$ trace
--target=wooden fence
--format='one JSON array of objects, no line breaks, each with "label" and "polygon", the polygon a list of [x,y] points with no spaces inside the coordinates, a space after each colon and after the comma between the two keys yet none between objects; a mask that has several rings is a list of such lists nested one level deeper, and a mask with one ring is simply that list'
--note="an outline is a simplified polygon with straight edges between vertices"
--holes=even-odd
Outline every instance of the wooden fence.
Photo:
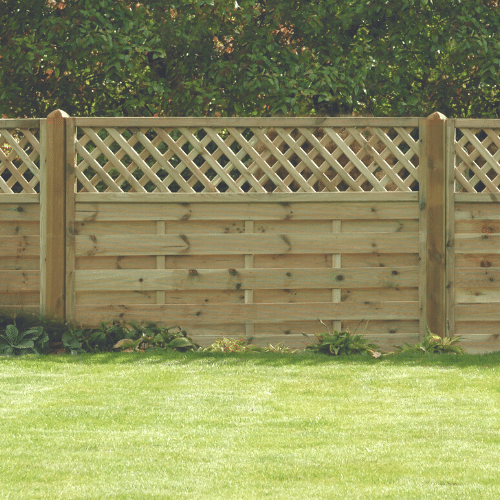
[{"label": "wooden fence", "polygon": [[386,348],[404,342],[416,342],[427,326],[441,335],[462,334],[469,352],[499,349],[500,319],[500,188],[500,120],[454,120],[437,113],[424,118],[75,118],[58,111],[41,120],[0,120],[0,307],[22,307],[90,326],[109,319],[146,320],[186,327],[192,336],[204,345],[223,335],[252,337],[257,344],[279,341],[303,347],[305,336],[322,330],[319,319],[332,328],[354,328],[362,320],[370,320],[365,333]]}]

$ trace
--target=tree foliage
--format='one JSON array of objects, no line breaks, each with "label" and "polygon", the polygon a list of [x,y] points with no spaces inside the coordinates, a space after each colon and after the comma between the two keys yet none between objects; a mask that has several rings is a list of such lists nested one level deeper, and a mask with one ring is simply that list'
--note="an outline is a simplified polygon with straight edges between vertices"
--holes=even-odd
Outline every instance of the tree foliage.
[{"label": "tree foliage", "polygon": [[424,116],[438,110],[449,116],[500,117],[500,96],[497,77],[500,71],[500,8],[495,0],[285,0],[147,0],[137,3],[127,0],[0,0],[0,113],[7,117],[44,116],[57,107],[73,115],[186,116],[240,116],[365,114],[379,116]]}]

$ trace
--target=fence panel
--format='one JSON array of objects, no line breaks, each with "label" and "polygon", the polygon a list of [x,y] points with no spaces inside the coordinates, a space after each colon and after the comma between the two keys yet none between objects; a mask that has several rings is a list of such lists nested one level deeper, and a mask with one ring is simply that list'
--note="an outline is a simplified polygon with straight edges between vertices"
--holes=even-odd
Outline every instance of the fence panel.
[{"label": "fence panel", "polygon": [[150,319],[167,325],[182,325],[202,344],[224,335],[253,337],[258,344],[281,341],[303,347],[306,335],[324,330],[318,319],[332,328],[355,328],[361,320],[370,320],[365,333],[388,346],[419,338],[419,227],[418,174],[420,144],[418,119],[92,119],[72,119],[76,133],[74,169],[76,179],[74,221],[74,274],[67,287],[74,298],[73,319],[88,325],[115,317],[130,320]]},{"label": "fence panel", "polygon": [[38,312],[40,305],[40,219],[39,202],[41,157],[43,153],[40,137],[40,120],[0,120],[0,308],[23,309]]},{"label": "fence panel", "polygon": [[456,155],[455,170],[455,188],[456,192],[455,215],[455,294],[456,334],[463,336],[469,352],[481,352],[500,349],[500,238],[500,197],[499,193],[500,179],[500,120],[456,120],[456,133],[454,139]]}]

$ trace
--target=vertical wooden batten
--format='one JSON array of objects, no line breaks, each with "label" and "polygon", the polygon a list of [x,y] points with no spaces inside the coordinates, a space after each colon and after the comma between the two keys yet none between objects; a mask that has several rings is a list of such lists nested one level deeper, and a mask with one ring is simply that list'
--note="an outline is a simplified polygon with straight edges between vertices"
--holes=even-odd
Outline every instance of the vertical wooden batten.
[{"label": "vertical wooden batten", "polygon": [[455,119],[448,119],[446,123],[445,150],[445,189],[446,193],[445,222],[445,242],[446,247],[445,264],[446,308],[445,312],[446,324],[445,334],[450,337],[455,335],[455,316],[454,312],[455,300],[455,227],[455,160],[456,162],[455,149],[456,125]]},{"label": "vertical wooden batten", "polygon": [[66,219],[65,224],[66,246],[65,275],[65,317],[68,322],[74,322],[75,292],[75,286],[74,282],[75,276],[75,209],[76,177],[75,172],[76,154],[75,150],[76,132],[75,118],[66,118],[66,140],[65,173],[66,177],[65,182],[65,209]]},{"label": "vertical wooden batten", "polygon": [[65,319],[66,274],[66,140],[66,119],[70,118],[64,111],[56,110],[48,115],[42,133],[45,137],[45,167],[42,173],[41,192],[41,278],[41,313],[50,317],[61,319]]},{"label": "vertical wooden batten", "polygon": [[446,261],[447,253],[447,198],[448,184],[447,180],[446,141],[447,121],[445,116],[436,112],[427,118],[425,126],[426,134],[422,168],[426,170],[425,202],[426,210],[426,265],[425,296],[426,324],[432,332],[442,337],[446,337],[447,329],[447,305],[448,299],[447,284],[447,266]]}]

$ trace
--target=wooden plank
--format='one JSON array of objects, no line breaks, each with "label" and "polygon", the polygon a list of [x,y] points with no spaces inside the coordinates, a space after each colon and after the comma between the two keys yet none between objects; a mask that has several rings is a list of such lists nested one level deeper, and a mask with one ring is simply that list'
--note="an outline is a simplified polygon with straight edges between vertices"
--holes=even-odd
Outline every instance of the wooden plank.
[{"label": "wooden plank", "polygon": [[0,129],[38,129],[40,126],[41,119],[0,119]]},{"label": "wooden plank", "polygon": [[[345,233],[385,233],[418,232],[418,220],[406,220],[352,220],[344,221],[336,220],[335,223],[342,223],[340,232]],[[304,233],[317,232],[328,233],[331,229],[332,222],[329,220],[278,220],[274,221],[258,221],[255,226],[255,233]],[[190,230],[181,230],[182,227],[179,222],[179,232],[191,232],[191,226],[186,225]]]},{"label": "wooden plank", "polygon": [[293,289],[253,289],[253,299],[254,303],[266,303],[270,304],[275,303],[298,303],[319,302],[332,303],[332,290],[328,288],[320,289],[309,288],[299,289]]},{"label": "wooden plank", "polygon": [[500,334],[499,336],[500,329],[497,329],[497,333],[490,335],[480,335],[467,333],[462,335],[462,339],[460,345],[465,349],[468,354],[483,354],[500,351]]},{"label": "wooden plank", "polygon": [[79,270],[82,269],[152,269],[156,268],[156,256],[123,256],[101,257],[93,256],[89,257],[83,256],[77,256],[75,260],[75,269]]},{"label": "wooden plank", "polygon": [[0,220],[0,237],[4,236],[23,235],[30,235],[39,236],[40,232],[40,226],[38,221],[4,221]]},{"label": "wooden plank", "polygon": [[[157,223],[165,224],[165,221],[148,221],[91,221],[79,222],[75,224],[75,233],[81,235],[117,235],[122,234],[147,235],[156,234],[157,230]],[[208,234],[244,233],[245,221],[232,220],[227,221],[168,221],[165,234],[178,234],[182,233],[197,234]],[[319,229],[321,222],[315,224],[314,221],[296,221],[300,228],[304,228],[311,227],[314,223],[314,227]],[[299,230],[295,230],[295,224],[291,224],[291,227],[294,232],[302,232]],[[0,221],[0,235],[2,230],[2,226]],[[324,222],[328,227],[328,222]]]},{"label": "wooden plank", "polygon": [[457,288],[500,289],[500,267],[490,267],[486,268],[476,267],[474,268],[457,268],[455,272],[455,285]]},{"label": "wooden plank", "polygon": [[362,333],[364,330],[366,335],[379,335],[383,336],[387,335],[404,334],[410,333],[418,336],[419,328],[419,320],[388,320],[369,320],[367,326],[365,321],[361,322],[357,321],[343,321],[343,329],[353,332]]},{"label": "wooden plank", "polygon": [[171,305],[148,305],[96,306],[92,308],[85,306],[76,306],[76,321],[84,323],[91,321],[104,321],[113,318],[119,318],[126,320],[137,318],[146,318],[151,321],[158,322],[163,322],[167,320],[171,324],[184,324],[190,322],[194,322],[206,324],[219,324],[235,318],[242,322],[277,322],[298,320],[302,321],[319,319],[326,320],[333,320],[341,318],[345,320],[367,319],[404,320],[418,319],[418,304],[414,302],[391,302],[383,303],[373,302],[366,304],[361,304],[354,309],[351,304],[326,304],[322,303],[292,304],[235,304]]},{"label": "wooden plank", "polygon": [[456,321],[475,321],[479,322],[488,321],[500,321],[500,303],[478,303],[474,304],[457,304],[455,307],[455,311]]},{"label": "wooden plank", "polygon": [[427,254],[428,250],[427,246],[428,238],[427,230],[429,222],[429,216],[427,204],[428,191],[427,190],[429,181],[428,154],[428,142],[430,138],[427,129],[427,119],[420,118],[419,123],[420,152],[419,161],[419,252],[418,256],[419,262],[419,283],[418,287],[420,314],[419,321],[419,335],[421,339],[426,335],[427,321]]},{"label": "wooden plank", "polygon": [[445,280],[445,332],[446,336],[452,336],[454,332],[454,328],[455,318],[454,314],[455,296],[455,287],[454,282],[455,274],[454,270],[455,254],[455,220],[454,216],[455,212],[455,178],[454,174],[455,166],[455,153],[454,149],[455,135],[455,119],[446,120],[445,137],[445,175],[444,179],[445,187]]},{"label": "wooden plank", "polygon": [[168,128],[191,127],[213,127],[217,129],[232,127],[285,127],[289,128],[304,127],[374,127],[418,127],[418,118],[410,117],[391,117],[387,118],[365,117],[337,117],[333,118],[327,117],[269,117],[262,118],[244,117],[224,117],[220,118],[204,117],[167,117],[163,118],[157,117],[152,118],[146,117],[78,117],[74,119],[77,126],[84,127],[151,128],[163,127]]},{"label": "wooden plank", "polygon": [[455,238],[455,249],[456,253],[481,253],[496,254],[500,253],[500,234],[471,234],[467,233],[465,234],[457,234]]},{"label": "wooden plank", "polygon": [[47,147],[46,155],[45,190],[46,202],[42,208],[42,216],[46,233],[41,241],[44,248],[45,262],[41,285],[42,295],[41,301],[43,313],[48,316],[63,319],[65,318],[65,294],[66,272],[65,266],[66,254],[66,225],[65,221],[66,203],[65,199],[66,183],[66,128],[65,120],[68,116],[64,111],[56,110],[47,117],[46,125]]},{"label": "wooden plank", "polygon": [[[156,292],[154,291],[98,291],[76,291],[76,304],[79,305],[120,305],[125,304],[129,305],[134,304],[156,304]],[[200,290],[191,290],[187,291],[165,291],[165,304],[203,304],[207,303],[214,304],[244,303],[244,292],[235,290],[212,290],[208,291]]]},{"label": "wooden plank", "polygon": [[500,128],[500,119],[482,119],[460,118],[455,120],[457,128]]},{"label": "wooden plank", "polygon": [[493,234],[500,233],[500,219],[496,221],[494,220],[489,220],[472,219],[468,220],[455,221],[455,234],[465,233],[488,234]]},{"label": "wooden plank", "polygon": [[500,202],[483,202],[479,203],[475,202],[460,202],[457,193],[457,201],[455,204],[455,219],[458,221],[475,219],[486,220],[500,220]]},{"label": "wooden plank", "polygon": [[500,290],[497,288],[488,288],[486,287],[482,288],[476,287],[478,288],[469,287],[465,288],[459,288],[457,287],[455,291],[455,303],[495,303],[500,303]]},{"label": "wooden plank", "polygon": [[[314,268],[332,268],[332,263],[331,254],[315,254],[274,254],[264,255],[260,254],[254,255],[254,267],[257,268]],[[223,267],[238,267],[236,266],[220,266]]]},{"label": "wooden plank", "polygon": [[271,203],[264,202],[259,204],[241,203],[230,204],[220,203],[186,204],[169,203],[143,204],[131,205],[127,203],[80,203],[76,203],[76,221],[96,221],[177,220],[182,221],[197,220],[326,220],[338,219],[343,220],[375,220],[392,219],[396,220],[413,219],[418,219],[418,204],[414,202],[386,203],[351,203],[347,206],[341,203]]},{"label": "wooden plank", "polygon": [[455,198],[457,203],[463,204],[474,203],[496,203],[500,202],[500,195],[493,193],[455,193]]},{"label": "wooden plank", "polygon": [[[24,202],[16,203],[12,203],[13,199],[11,198],[11,203],[0,203],[0,220],[4,221],[35,222],[40,222],[40,207],[38,203],[38,198],[36,199],[37,203],[28,203]],[[4,196],[10,196],[8,195],[0,194],[0,202]]]},{"label": "wooden plank", "polygon": [[40,306],[40,296],[39,289],[32,291],[25,291],[19,292],[15,290],[9,290],[8,293],[0,295],[0,307],[3,312],[5,308],[9,308],[13,306],[18,307],[24,311],[27,309],[38,314]]},{"label": "wooden plank", "polygon": [[388,253],[356,254],[346,253],[342,254],[342,265],[344,268],[357,267],[396,267],[419,266],[419,256],[417,252],[413,253],[405,254]]},{"label": "wooden plank", "polygon": [[427,219],[426,280],[426,322],[431,331],[442,337],[446,336],[447,330],[446,283],[446,206],[447,187],[445,146],[446,130],[446,116],[436,112],[429,116],[426,121],[427,137],[425,152],[427,157],[421,164],[421,169],[427,169],[426,201]]},{"label": "wooden plank", "polygon": [[418,192],[402,192],[392,191],[390,192],[361,192],[357,193],[349,192],[327,193],[329,192],[315,193],[288,192],[258,193],[198,193],[194,194],[176,193],[113,193],[109,192],[101,193],[77,193],[76,198],[77,203],[194,203],[255,203],[259,204],[268,202],[279,203],[313,202],[344,203],[379,203],[383,202],[396,203],[409,203],[418,201]]},{"label": "wooden plank", "polygon": [[474,267],[488,268],[489,267],[500,267],[500,255],[488,254],[455,254],[455,268]]},{"label": "wooden plank", "polygon": [[478,322],[472,321],[456,321],[455,334],[459,336],[466,336],[466,335],[482,337],[497,336],[497,338],[500,338],[500,321],[482,321]]},{"label": "wooden plank", "polygon": [[0,269],[5,270],[40,270],[40,259],[39,255],[27,256],[20,255],[22,256],[18,257],[8,257],[2,256],[0,259]]},{"label": "wooden plank", "polygon": [[167,269],[141,270],[115,270],[75,271],[75,282],[76,290],[138,290],[142,291],[153,290],[224,289],[250,290],[255,289],[345,288],[372,288],[381,287],[385,288],[414,287],[418,285],[418,267],[408,268],[312,269],[259,269],[255,268],[235,269],[200,269],[178,270]]},{"label": "wooden plank", "polygon": [[320,253],[341,253],[345,252],[366,253],[389,253],[396,249],[400,253],[414,253],[418,248],[418,233],[375,233],[368,235],[359,232],[358,234],[325,234],[321,235],[291,234],[227,234],[221,235],[215,234],[201,235],[197,234],[179,235],[150,235],[146,241],[141,237],[132,238],[128,235],[98,236],[76,236],[76,256],[99,255],[103,256],[122,255],[195,255],[254,253],[267,254],[294,253],[309,253],[312,249]]},{"label": "wooden plank", "polygon": [[17,193],[13,194],[5,193],[0,193],[0,211],[9,209],[4,206],[7,205],[12,205],[19,206],[25,204],[39,204],[40,200],[40,194],[36,193]]},{"label": "wooden plank", "polygon": [[74,281],[75,271],[75,205],[76,177],[75,173],[76,167],[75,163],[76,159],[75,144],[77,139],[76,128],[72,120],[66,120],[66,140],[65,151],[66,155],[65,162],[66,168],[65,191],[65,236],[66,240],[65,267],[65,320],[72,323],[74,319],[75,293],[75,285]]},{"label": "wooden plank", "polygon": [[407,220],[403,219],[401,220],[351,220],[343,221],[341,231],[344,233],[349,233],[360,232],[364,233],[377,232],[384,233],[388,232],[392,233],[411,232],[419,232],[419,223],[418,219],[412,220]]},{"label": "wooden plank", "polygon": [[352,303],[370,301],[375,297],[380,301],[418,301],[419,299],[417,287],[411,288],[404,288],[400,287],[394,288],[379,288],[343,288],[341,294],[342,302],[350,302]]},{"label": "wooden plank", "polygon": [[2,258],[9,257],[21,258],[35,256],[40,256],[40,238],[37,236],[2,236],[0,239],[0,255]]},{"label": "wooden plank", "polygon": [[40,272],[35,270],[31,271],[25,270],[21,271],[15,270],[0,270],[0,293],[8,294],[18,292],[26,292],[26,293],[39,291],[40,287]]}]

